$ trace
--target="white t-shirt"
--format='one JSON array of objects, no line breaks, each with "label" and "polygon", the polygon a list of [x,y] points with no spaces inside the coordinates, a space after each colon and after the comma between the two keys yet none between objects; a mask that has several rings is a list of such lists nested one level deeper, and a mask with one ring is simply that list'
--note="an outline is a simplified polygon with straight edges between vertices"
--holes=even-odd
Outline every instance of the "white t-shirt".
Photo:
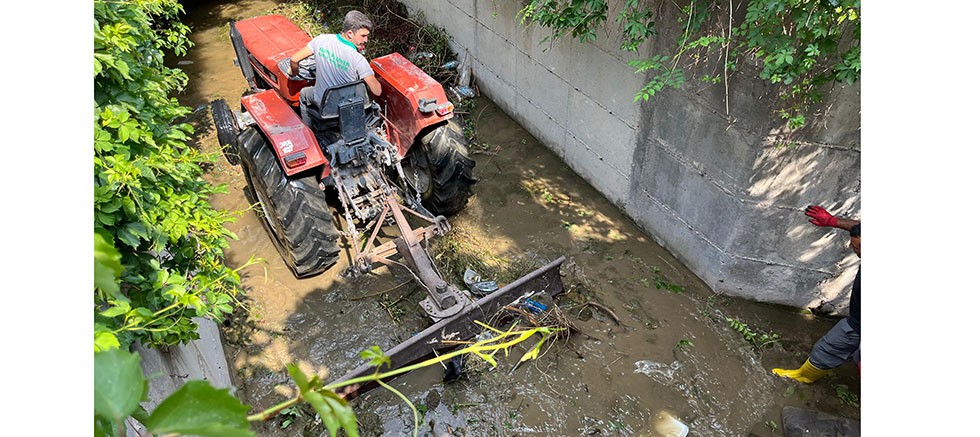
[{"label": "white t-shirt", "polygon": [[353,82],[374,74],[367,60],[357,49],[353,43],[343,38],[338,34],[324,34],[314,38],[306,45],[313,53],[316,64],[316,79],[314,87],[314,95],[321,98],[328,88]]}]

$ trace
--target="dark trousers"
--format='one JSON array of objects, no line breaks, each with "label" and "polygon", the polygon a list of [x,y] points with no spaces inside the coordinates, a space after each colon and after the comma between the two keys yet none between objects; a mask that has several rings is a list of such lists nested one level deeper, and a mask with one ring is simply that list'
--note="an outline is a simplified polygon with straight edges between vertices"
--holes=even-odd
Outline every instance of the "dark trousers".
[{"label": "dark trousers", "polygon": [[860,362],[860,348],[861,338],[860,333],[852,328],[846,319],[842,319],[823,336],[815,345],[809,357],[811,364],[820,369],[825,370],[836,368],[850,360]]},{"label": "dark trousers", "polygon": [[317,111],[318,109],[318,103],[314,94],[314,86],[303,87],[300,93],[300,112],[303,123],[312,128],[312,120],[309,114],[310,110]]}]

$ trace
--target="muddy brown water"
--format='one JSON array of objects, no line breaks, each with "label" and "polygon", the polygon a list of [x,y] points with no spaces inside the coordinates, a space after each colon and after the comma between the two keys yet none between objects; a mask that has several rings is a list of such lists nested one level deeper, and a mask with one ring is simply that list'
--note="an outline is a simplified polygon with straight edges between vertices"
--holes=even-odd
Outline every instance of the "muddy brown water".
[{"label": "muddy brown water", "polygon": [[[471,358],[463,379],[443,384],[443,368],[433,367],[415,371],[392,382],[419,410],[419,435],[493,436],[530,435],[659,436],[658,423],[668,414],[689,426],[691,436],[782,436],[781,411],[786,406],[801,407],[859,421],[861,409],[843,400],[861,395],[857,367],[848,364],[817,384],[805,385],[776,378],[769,371],[772,367],[800,365],[814,342],[836,322],[789,309],[715,295],[706,284],[649,237],[553,153],[482,95],[467,115],[476,123],[472,157],[477,161],[475,193],[465,211],[449,219],[453,227],[496,258],[542,265],[560,256],[568,257],[562,268],[567,294],[556,301],[577,328],[576,333],[546,349],[539,359],[514,367],[527,345],[520,345],[494,369]],[[207,174],[213,182],[228,184],[228,193],[212,197],[213,206],[242,213],[228,228],[239,238],[229,242],[226,264],[236,269],[255,256],[264,261],[243,268],[244,306],[224,327],[224,346],[235,383],[235,394],[256,413],[293,395],[285,364],[294,363],[331,381],[361,364],[360,351],[375,345],[387,350],[429,323],[418,311],[387,311],[394,300],[418,301],[424,294],[412,289],[404,272],[382,268],[354,279],[341,274],[348,264],[346,257],[324,275],[298,281],[283,264],[257,216],[250,210],[242,171],[221,159]],[[186,7],[185,23],[191,27],[194,47],[174,63],[189,75],[188,89],[178,97],[182,104],[198,109],[192,119],[197,126],[196,145],[213,150],[218,145],[206,104],[224,97],[233,109],[246,87],[228,37],[228,21],[269,13],[278,3],[264,0],[191,2]],[[352,401],[362,435],[412,435],[413,411],[394,394],[376,389]],[[307,406],[253,427],[261,436],[330,435]],[[755,332],[779,334],[779,344],[756,349],[729,325],[728,318],[741,320]],[[684,287],[679,293],[656,287],[658,280]],[[600,305],[581,305],[586,298]]]}]

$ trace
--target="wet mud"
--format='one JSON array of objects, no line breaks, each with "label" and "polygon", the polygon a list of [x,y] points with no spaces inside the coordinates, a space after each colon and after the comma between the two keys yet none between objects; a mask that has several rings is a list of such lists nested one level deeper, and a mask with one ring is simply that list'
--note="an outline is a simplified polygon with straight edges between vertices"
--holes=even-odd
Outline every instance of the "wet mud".
[{"label": "wet mud", "polygon": [[[538,359],[517,366],[524,344],[494,367],[472,357],[466,360],[462,377],[443,383],[444,369],[437,366],[415,371],[390,383],[413,403],[420,415],[418,435],[491,436],[530,435],[661,436],[673,417],[689,427],[691,436],[782,436],[781,410],[792,405],[850,419],[860,419],[860,379],[855,365],[846,365],[816,384],[806,385],[776,378],[769,369],[801,365],[813,343],[837,321],[788,309],[720,296],[648,236],[555,155],[483,95],[461,116],[471,118],[475,134],[470,153],[477,163],[475,193],[466,209],[450,219],[456,237],[498,263],[540,266],[560,256],[568,257],[562,269],[566,292],[554,302],[575,328],[571,334],[547,347]],[[387,350],[429,325],[416,303],[425,296],[406,271],[381,267],[357,279],[343,275],[349,256],[322,275],[299,281],[283,263],[250,204],[242,171],[221,158],[208,173],[209,180],[227,185],[228,193],[212,197],[214,207],[240,212],[238,220],[228,226],[238,239],[229,241],[226,264],[242,268],[243,308],[223,325],[224,346],[238,397],[256,412],[295,395],[285,365],[291,362],[330,381],[361,365],[360,351],[376,345]],[[246,87],[228,37],[228,21],[268,13],[278,2],[256,1],[206,1],[187,4],[185,21],[192,29],[195,46],[174,63],[190,75],[188,89],[177,98],[194,109],[195,144],[210,151],[219,148],[206,104],[222,97],[234,108]],[[376,389],[352,401],[362,435],[411,435],[415,429],[412,409],[392,393]],[[300,406],[254,428],[262,436],[330,435],[309,408]],[[732,325],[734,321],[754,333],[778,335],[778,343],[757,347]]]}]

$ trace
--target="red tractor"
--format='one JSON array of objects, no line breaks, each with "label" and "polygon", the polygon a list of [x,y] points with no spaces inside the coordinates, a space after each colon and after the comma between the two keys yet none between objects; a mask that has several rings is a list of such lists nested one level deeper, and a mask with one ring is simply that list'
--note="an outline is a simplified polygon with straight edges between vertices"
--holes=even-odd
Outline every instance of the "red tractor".
[{"label": "red tractor", "polygon": [[[238,63],[249,87],[241,99],[241,112],[233,112],[224,100],[213,101],[211,110],[220,143],[230,164],[241,166],[270,237],[293,274],[301,279],[324,272],[338,261],[341,249],[337,242],[342,233],[350,240],[352,271],[364,273],[377,264],[390,264],[389,258],[398,254],[428,290],[428,296],[419,304],[436,323],[431,329],[457,328],[457,340],[475,335],[468,313],[493,311],[532,291],[548,290],[553,295],[563,288],[557,271],[563,257],[507,286],[481,297],[447,282],[436,269],[424,245],[430,238],[444,235],[450,228],[446,216],[462,211],[472,194],[474,161],[468,157],[466,139],[453,116],[453,107],[441,84],[397,52],[369,61],[382,87],[382,96],[371,99],[362,81],[330,89],[323,97],[318,111],[310,110],[311,126],[305,125],[299,114],[299,90],[314,83],[313,58],[302,61],[297,76],[287,74],[290,56],[309,42],[311,37],[284,16],[268,15],[230,23],[230,33]],[[393,366],[408,363],[438,348],[426,342],[439,334],[418,335],[389,353]],[[400,236],[382,244],[378,238],[382,227],[395,224]],[[404,214],[424,222],[424,226],[413,229]],[[345,228],[342,232],[334,223],[334,210]]]}]

